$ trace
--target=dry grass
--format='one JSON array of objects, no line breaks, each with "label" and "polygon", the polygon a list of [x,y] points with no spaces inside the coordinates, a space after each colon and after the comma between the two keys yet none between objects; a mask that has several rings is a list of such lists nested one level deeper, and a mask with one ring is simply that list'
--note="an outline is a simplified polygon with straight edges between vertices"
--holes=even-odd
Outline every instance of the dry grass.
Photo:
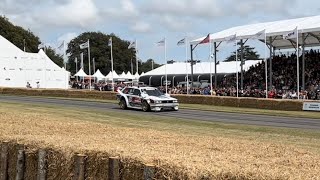
[{"label": "dry grass", "polygon": [[[190,179],[199,179],[203,178],[218,179],[320,179],[319,175],[320,171],[320,154],[289,145],[264,141],[260,142],[254,138],[237,138],[234,136],[219,136],[215,134],[201,134],[174,132],[170,130],[154,128],[146,128],[128,125],[121,127],[113,122],[130,122],[123,117],[114,118],[110,113],[108,117],[101,117],[94,122],[87,121],[88,113],[79,111],[75,118],[63,114],[68,110],[42,108],[38,111],[36,107],[31,111],[27,110],[27,106],[17,106],[1,104],[0,115],[0,140],[11,140],[42,147],[47,147],[56,149],[65,152],[66,156],[70,156],[72,152],[93,153],[106,153],[110,155],[118,155],[130,160],[156,164],[167,178]],[[100,123],[105,120],[108,122],[109,118],[117,119],[106,123]]]}]

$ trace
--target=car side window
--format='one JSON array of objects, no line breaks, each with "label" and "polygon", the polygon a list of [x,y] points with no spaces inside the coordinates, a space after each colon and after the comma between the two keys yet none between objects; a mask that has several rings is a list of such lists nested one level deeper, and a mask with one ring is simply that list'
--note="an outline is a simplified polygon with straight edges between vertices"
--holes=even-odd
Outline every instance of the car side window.
[{"label": "car side window", "polygon": [[131,88],[125,88],[123,91],[124,94],[129,94]]},{"label": "car side window", "polygon": [[140,96],[141,94],[140,90],[138,89],[134,89],[133,94],[133,95]]}]

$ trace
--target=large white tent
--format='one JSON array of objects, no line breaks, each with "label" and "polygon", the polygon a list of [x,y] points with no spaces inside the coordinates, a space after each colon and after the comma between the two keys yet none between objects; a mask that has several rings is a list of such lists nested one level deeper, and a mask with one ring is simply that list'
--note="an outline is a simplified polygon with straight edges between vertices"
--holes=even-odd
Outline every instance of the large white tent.
[{"label": "large white tent", "polygon": [[[299,18],[294,19],[284,20],[271,22],[259,23],[233,27],[219,32],[210,34],[211,42],[220,42],[225,41],[231,36],[236,35],[236,39],[240,40],[243,39],[247,39],[253,36],[259,32],[265,30],[267,38],[267,44],[271,44],[278,49],[294,48],[293,43],[291,43],[296,41],[294,40],[289,40],[283,39],[282,35],[293,30],[297,27],[299,35],[299,44],[302,44],[302,36],[304,36],[304,43],[306,47],[319,45],[320,39],[320,16],[313,16],[309,17]],[[203,40],[206,37],[202,37],[191,41],[191,44],[196,44]]]},{"label": "large white tent", "polygon": [[39,83],[41,88],[51,88],[66,89],[69,87],[68,83],[69,81],[70,73],[57,65],[41,50],[37,53],[28,53],[21,50],[2,36],[0,36],[0,86],[5,87],[26,87],[28,82],[33,87],[37,87],[37,83]]},{"label": "large white tent", "polygon": [[[165,75],[164,72],[165,72],[169,75],[186,75],[188,72],[189,76],[191,74],[191,70],[190,63],[186,64],[187,63],[177,62],[176,63],[164,65],[157,68],[148,72],[140,76],[150,76]],[[224,74],[236,73],[237,71],[240,72],[240,61],[232,61],[230,62],[220,62],[217,66],[217,73]],[[210,63],[211,65],[211,72],[214,73],[214,64],[209,62],[200,62],[202,63],[198,63],[193,66],[194,70],[194,74],[198,75],[205,74],[209,74],[210,72]],[[262,62],[262,60],[246,60],[244,66],[244,70],[247,70],[252,66]],[[165,70],[166,66],[167,66],[166,72]]]}]

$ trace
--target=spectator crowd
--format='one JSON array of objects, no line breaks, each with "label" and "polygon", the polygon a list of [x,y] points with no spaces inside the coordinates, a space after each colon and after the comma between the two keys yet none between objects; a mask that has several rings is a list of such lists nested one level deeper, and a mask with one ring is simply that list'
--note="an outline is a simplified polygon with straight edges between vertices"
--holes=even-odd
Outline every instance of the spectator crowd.
[{"label": "spectator crowd", "polygon": [[[272,86],[268,85],[268,98],[287,99],[298,99],[298,95],[300,99],[311,99],[320,100],[320,52],[318,51],[311,50],[306,52],[305,57],[305,89],[302,88],[302,57],[299,58],[300,78],[299,92],[297,92],[297,64],[296,55],[292,54],[288,56],[284,55],[278,55],[273,57],[272,62]],[[240,88],[240,72],[239,75],[239,88],[238,97],[246,97],[265,98],[266,94],[265,73],[265,62],[260,62],[243,73],[243,89]],[[189,88],[189,94],[211,95],[210,94],[217,96],[237,96],[236,87],[236,74],[224,76],[218,83],[218,87],[213,87],[212,91],[210,85],[202,88],[194,87]],[[111,84],[103,82],[92,83],[95,90],[104,91],[111,91],[112,89]],[[168,87],[168,94],[187,94],[187,87]],[[88,81],[80,82],[75,80],[72,84],[72,88],[81,89],[88,89],[89,85]],[[122,88],[127,85],[120,83],[115,84],[115,89]],[[268,71],[268,82],[269,84],[270,73],[269,75],[270,60],[267,61]],[[164,92],[166,88],[162,86],[158,88]]]}]

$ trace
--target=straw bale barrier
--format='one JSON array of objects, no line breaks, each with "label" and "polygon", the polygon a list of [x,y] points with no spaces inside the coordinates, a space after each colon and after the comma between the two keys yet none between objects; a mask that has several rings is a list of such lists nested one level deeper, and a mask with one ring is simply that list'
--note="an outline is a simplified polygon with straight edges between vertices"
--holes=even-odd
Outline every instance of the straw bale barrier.
[{"label": "straw bale barrier", "polygon": [[[274,110],[299,111],[302,111],[303,101],[293,100],[272,99],[250,98],[221,97],[217,96],[191,95],[171,95],[178,99],[180,103],[193,104],[198,104],[220,106],[236,107],[249,108],[254,108]],[[15,88],[0,88],[0,94],[22,95],[33,96],[47,96],[58,97],[81,98],[99,99],[110,100],[115,100],[116,96],[115,97],[116,93],[112,92],[89,91],[81,90],[67,90],[37,89]]]}]

